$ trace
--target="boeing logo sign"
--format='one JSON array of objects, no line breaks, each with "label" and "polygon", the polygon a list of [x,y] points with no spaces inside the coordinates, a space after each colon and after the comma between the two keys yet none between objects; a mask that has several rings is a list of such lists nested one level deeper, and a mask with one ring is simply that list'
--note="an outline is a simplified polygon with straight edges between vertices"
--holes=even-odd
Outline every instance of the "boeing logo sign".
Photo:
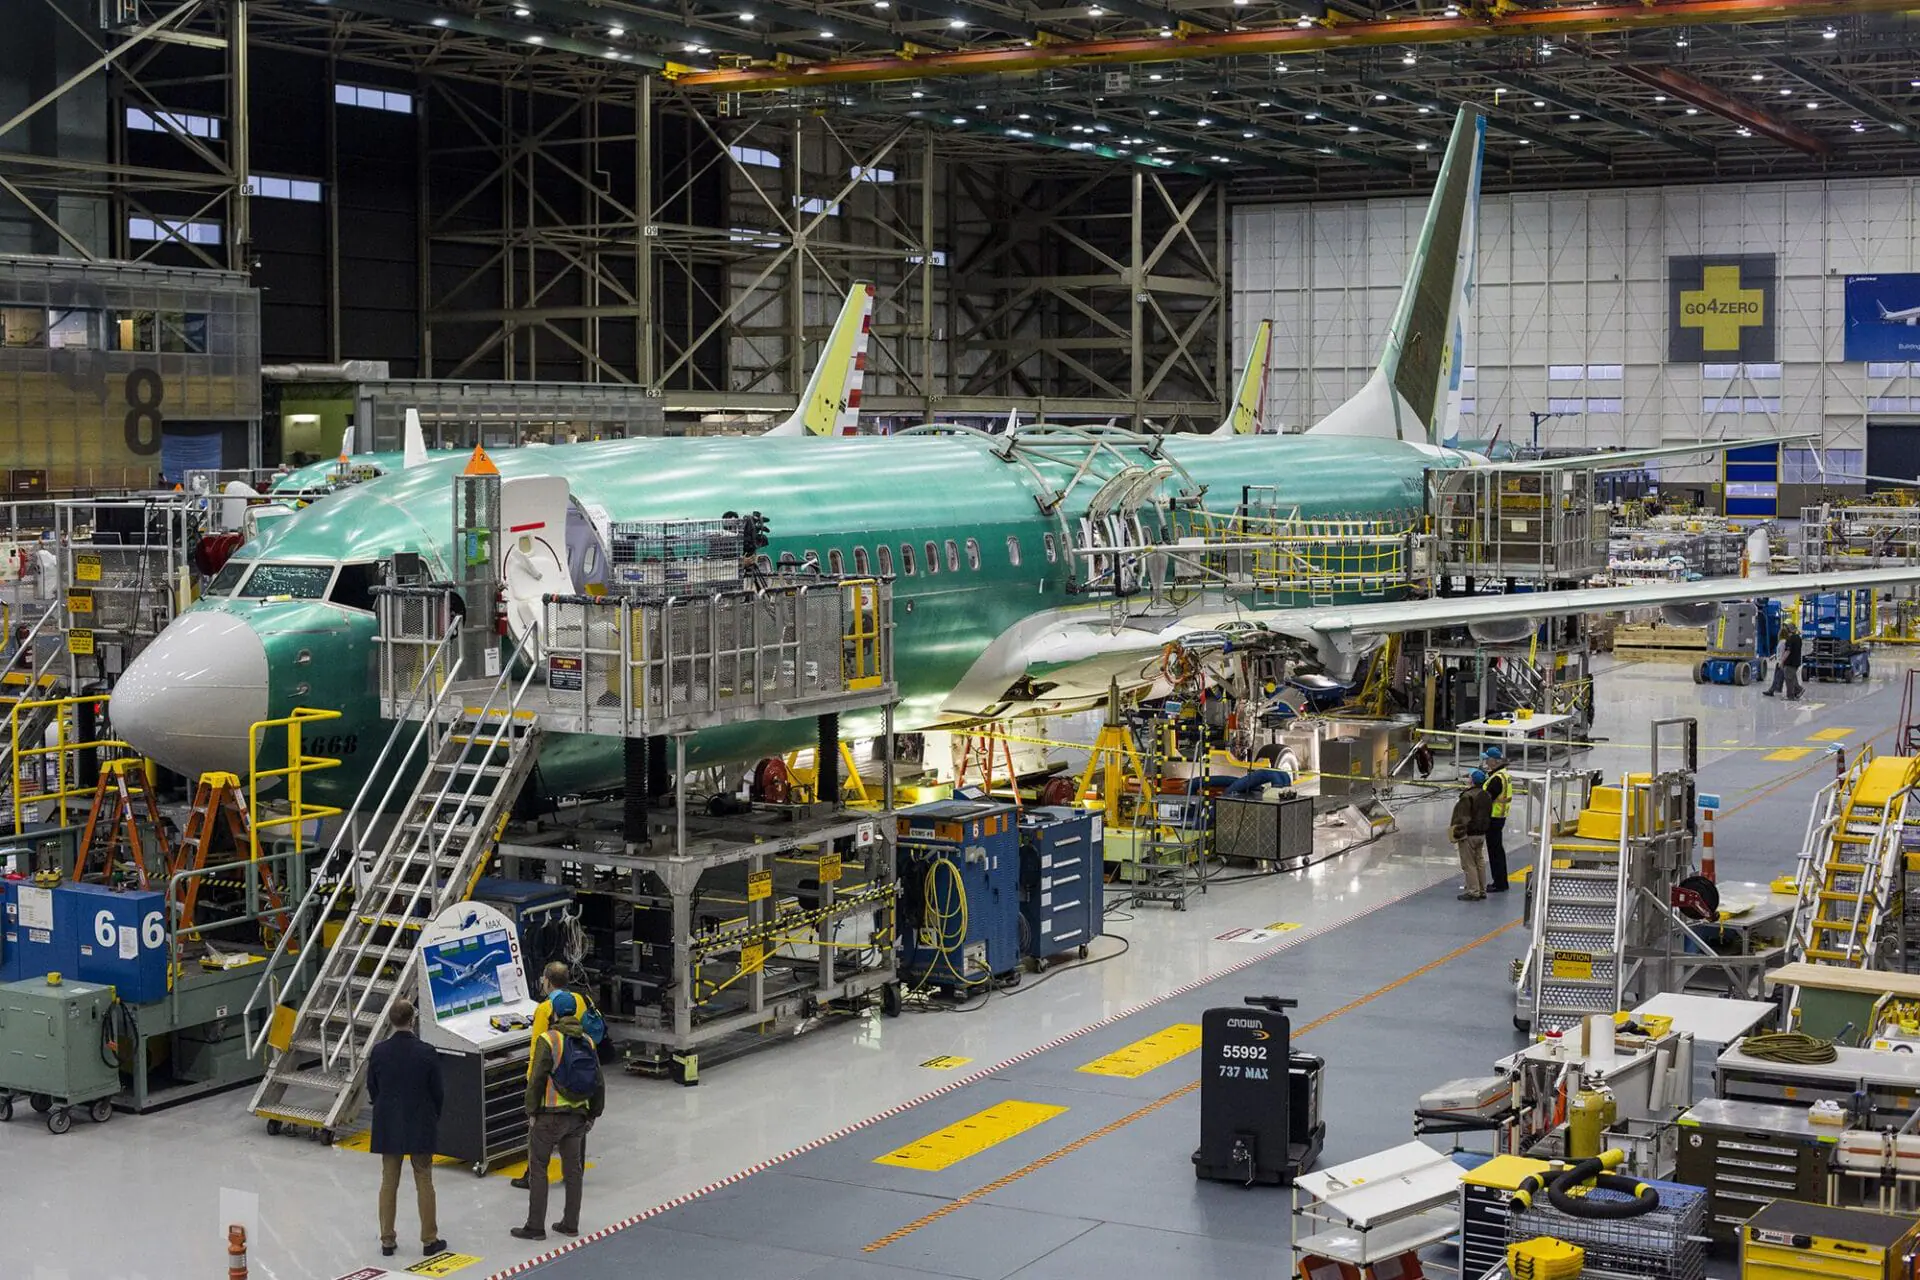
[{"label": "boeing logo sign", "polygon": [[1845,301],[1844,360],[1865,362],[1901,362],[1920,359],[1920,274],[1886,274],[1845,277]]}]

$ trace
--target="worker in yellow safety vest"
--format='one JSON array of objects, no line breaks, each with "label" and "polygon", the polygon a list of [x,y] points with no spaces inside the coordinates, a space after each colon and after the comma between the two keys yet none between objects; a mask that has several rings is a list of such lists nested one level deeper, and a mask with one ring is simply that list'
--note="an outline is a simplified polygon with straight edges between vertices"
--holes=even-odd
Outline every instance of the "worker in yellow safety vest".
[{"label": "worker in yellow safety vest", "polygon": [[[583,1023],[598,1022],[599,1014],[590,998],[583,992],[570,992],[571,968],[563,961],[552,961],[544,967],[540,981],[539,1000],[532,1017],[530,1042],[536,1052],[529,1053],[528,1077],[532,1077],[538,1048],[553,1022],[553,998],[557,993],[573,994],[579,1002],[579,1017]],[[530,1184],[526,1174],[513,1179],[511,1185],[524,1190]]]},{"label": "worker in yellow safety vest", "polygon": [[1486,836],[1486,850],[1488,866],[1487,893],[1503,893],[1509,890],[1507,861],[1503,843],[1503,834],[1512,799],[1512,780],[1506,769],[1503,750],[1495,745],[1484,750],[1482,766],[1487,775],[1484,787],[1491,800],[1491,816]]}]

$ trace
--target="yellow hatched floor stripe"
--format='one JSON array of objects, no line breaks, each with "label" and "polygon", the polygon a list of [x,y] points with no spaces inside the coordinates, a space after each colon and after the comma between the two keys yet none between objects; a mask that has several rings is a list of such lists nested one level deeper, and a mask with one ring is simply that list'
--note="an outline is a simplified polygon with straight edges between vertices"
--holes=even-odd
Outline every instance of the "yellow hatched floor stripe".
[{"label": "yellow hatched floor stripe", "polygon": [[1816,732],[1810,735],[1810,740],[1817,741],[1837,741],[1857,732],[1853,727],[1833,727]]},{"label": "yellow hatched floor stripe", "polygon": [[1201,1027],[1194,1024],[1175,1024],[1079,1067],[1079,1072],[1125,1078],[1137,1078],[1197,1050],[1201,1044]]},{"label": "yellow hatched floor stripe", "polygon": [[1026,1131],[1068,1110],[1065,1106],[1009,1100],[997,1104],[877,1158],[874,1163],[931,1172],[941,1171]]},{"label": "yellow hatched floor stripe", "polygon": [[1801,759],[1812,753],[1813,748],[1802,746],[1795,746],[1781,748],[1770,752],[1762,757],[1763,761],[1772,762],[1789,762]]}]

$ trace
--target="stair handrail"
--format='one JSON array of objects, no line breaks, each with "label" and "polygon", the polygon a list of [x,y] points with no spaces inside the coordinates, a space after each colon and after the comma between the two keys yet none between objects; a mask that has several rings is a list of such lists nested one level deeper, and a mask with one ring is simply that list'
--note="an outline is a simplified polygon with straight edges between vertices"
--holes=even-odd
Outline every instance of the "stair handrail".
[{"label": "stair handrail", "polygon": [[[1616,863],[1612,944],[1614,994],[1613,1009],[1618,1010],[1621,1006],[1625,980],[1624,939],[1631,885],[1628,869],[1636,797],[1630,771],[1621,774],[1620,790],[1624,810],[1619,828]],[[1651,778],[1646,785],[1643,816],[1650,817],[1654,783]]]},{"label": "stair handrail", "polygon": [[[294,964],[279,987],[283,990],[292,985],[304,968],[309,955],[326,956],[330,949],[308,945],[335,908],[345,887],[352,881],[350,859],[333,873],[330,890],[325,882],[326,869],[335,867],[342,844],[352,837],[355,817],[363,811],[369,792],[380,778],[389,755],[412,719],[408,713],[421,704],[423,692],[440,669],[440,661],[454,636],[450,633],[438,645],[430,662],[426,663],[354,800],[343,815],[319,863],[323,875],[301,899],[263,969],[263,973],[243,1011],[243,1026],[265,997],[270,1005],[278,1002],[274,987],[275,971],[296,935],[301,938]],[[414,727],[413,738],[392,770],[386,770],[386,787],[374,811],[385,810],[404,768],[433,719],[422,717]],[[456,653],[430,706],[437,709],[457,680],[459,659]],[[257,1057],[271,1030],[271,1019],[266,1019],[248,1041],[248,1057]],[[311,905],[320,901],[324,891],[325,901],[310,923],[303,924]]]},{"label": "stair handrail", "polygon": [[[1861,891],[1849,937],[1849,957],[1870,964],[1878,943],[1879,928],[1896,895],[1891,891],[1899,875],[1907,806],[1918,784],[1910,784],[1891,795],[1884,807],[1873,846],[1876,858],[1869,866],[1871,877],[1861,876]],[[1866,895],[1870,886],[1872,913],[1865,922],[1866,936],[1861,939],[1862,915],[1869,905]]]},{"label": "stair handrail", "polygon": [[1552,804],[1553,788],[1553,769],[1547,768],[1543,781],[1543,794],[1546,798],[1535,857],[1531,928],[1533,933],[1533,943],[1519,979],[1526,983],[1531,968],[1533,1003],[1531,1025],[1535,1034],[1539,1035],[1546,975],[1549,970],[1545,961],[1546,917],[1550,888],[1555,817]]},{"label": "stair handrail", "polygon": [[[64,645],[58,646],[35,644],[61,609],[61,602],[55,601],[50,603],[0,666],[0,680],[13,674],[23,665],[21,659],[30,652],[36,656],[28,676],[27,692],[9,708],[9,718],[17,716],[21,704],[39,698],[39,685],[42,678],[64,654]],[[0,743],[0,773],[11,777],[12,737],[10,733]]]},{"label": "stair handrail", "polygon": [[[512,730],[528,690],[541,666],[531,659],[537,640],[537,627],[524,629],[509,661],[504,662],[478,713],[461,713],[482,726],[497,718],[497,727],[485,747],[484,756],[499,750]],[[343,1050],[353,1045],[358,1022],[376,988],[370,982],[348,1010],[343,1035],[337,1043],[328,1045],[325,1029],[347,986],[337,984],[332,998],[321,1014],[322,1070],[331,1070]],[[378,1039],[392,1001],[403,991],[419,956],[416,949],[410,949],[372,1024],[369,1045]],[[423,822],[396,867],[386,868],[388,876],[411,868],[432,833],[432,822]],[[405,836],[410,815],[404,813],[366,879],[381,883],[381,872],[399,838]],[[392,930],[371,970],[377,974],[391,962],[401,931]],[[448,822],[427,856],[437,864],[453,836],[456,826]],[[464,812],[472,803],[484,775],[474,771],[455,811]],[[399,914],[411,916],[432,876],[418,880]],[[478,730],[468,735],[456,764],[465,765],[485,733]],[[429,813],[439,811],[452,788],[455,771],[444,781],[429,808]],[[518,666],[526,672],[514,686],[503,711],[495,708]],[[451,724],[440,737],[440,747],[453,737]],[[377,915],[396,915],[384,900]],[[480,835],[483,829],[477,821],[471,831]],[[448,904],[433,903],[436,911]]]},{"label": "stair handrail", "polygon": [[1823,786],[1810,806],[1805,839],[1796,866],[1797,886],[1796,903],[1789,929],[1789,950],[1785,958],[1789,962],[1804,958],[1812,937],[1812,921],[1818,918],[1818,894],[1824,879],[1824,866],[1831,854],[1836,825],[1844,814],[1844,808],[1839,802],[1841,796],[1850,794],[1857,775],[1871,755],[1864,750],[1852,767]]}]

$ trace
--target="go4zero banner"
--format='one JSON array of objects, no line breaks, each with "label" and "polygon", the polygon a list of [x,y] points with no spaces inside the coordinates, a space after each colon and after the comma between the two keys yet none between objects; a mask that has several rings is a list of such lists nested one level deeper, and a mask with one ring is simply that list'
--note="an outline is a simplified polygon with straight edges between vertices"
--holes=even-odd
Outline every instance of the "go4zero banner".
[{"label": "go4zero banner", "polygon": [[1670,256],[1668,271],[1669,311],[1669,363],[1740,362],[1773,362],[1776,358],[1776,257],[1770,254]]}]

